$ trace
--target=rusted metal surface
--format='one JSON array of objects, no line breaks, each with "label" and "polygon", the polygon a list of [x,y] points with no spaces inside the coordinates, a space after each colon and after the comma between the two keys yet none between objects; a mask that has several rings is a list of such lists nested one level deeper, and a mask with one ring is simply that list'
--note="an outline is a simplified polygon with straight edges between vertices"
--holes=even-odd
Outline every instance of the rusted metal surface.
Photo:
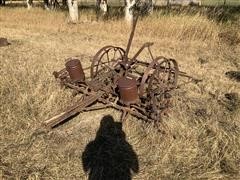
[{"label": "rusted metal surface", "polygon": [[70,77],[73,82],[84,82],[85,78],[85,74],[84,74],[80,60],[76,59],[72,59],[70,58],[66,63],[65,65]]},{"label": "rusted metal surface", "polygon": [[125,53],[123,61],[128,61],[128,56],[132,42],[134,35],[138,19],[138,15],[133,22],[132,27],[132,28],[129,39],[126,50],[126,53]]},{"label": "rusted metal surface", "polygon": [[96,54],[93,59],[91,66],[91,78],[92,78],[96,77],[99,73],[99,71],[103,72],[104,71],[113,70],[124,57],[125,53],[125,50],[120,47],[113,46],[109,45],[111,46],[106,46],[100,49]]},{"label": "rusted metal surface", "polygon": [[[150,42],[145,43],[131,59],[128,55],[137,23],[137,18],[135,18],[126,51],[120,47],[110,45],[102,48],[95,55],[92,60],[91,66],[84,68],[85,71],[90,69],[90,77],[84,79],[84,73],[82,70],[81,64],[79,65],[78,61],[71,62],[66,64],[66,68],[54,73],[55,78],[59,80],[61,85],[73,89],[75,94],[82,94],[81,99],[76,103],[57,115],[45,121],[44,124],[51,129],[68,118],[84,111],[90,111],[105,108],[114,108],[122,112],[122,122],[126,119],[128,114],[135,116],[139,119],[150,122],[160,122],[163,116],[167,114],[172,105],[171,104],[172,91],[177,87],[178,77],[180,76],[192,78],[179,70],[176,60],[160,56],[155,58],[152,53],[150,47],[154,44]],[[138,59],[143,50],[147,50],[149,53],[151,62],[150,63],[142,61]]]},{"label": "rusted metal surface", "polygon": [[132,104],[137,103],[139,99],[138,96],[137,81],[134,79],[129,78],[125,77],[121,77],[118,81],[118,85],[120,97],[120,102],[123,104],[128,105]]},{"label": "rusted metal surface", "polygon": [[91,103],[96,101],[96,100],[102,96],[102,95],[101,91],[93,96],[88,96],[84,99],[82,99],[76,104],[67,108],[64,112],[62,112],[59,114],[51,118],[44,122],[45,125],[52,128],[56,126],[58,124],[62,122],[70,117],[75,115],[80,112],[84,111],[84,108],[87,108]]}]

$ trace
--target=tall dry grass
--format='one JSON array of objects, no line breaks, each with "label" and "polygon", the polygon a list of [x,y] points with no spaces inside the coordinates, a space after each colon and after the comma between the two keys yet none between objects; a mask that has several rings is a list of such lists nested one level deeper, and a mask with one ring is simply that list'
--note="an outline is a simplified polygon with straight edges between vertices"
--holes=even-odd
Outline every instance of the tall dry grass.
[{"label": "tall dry grass", "polygon": [[[81,114],[52,132],[43,132],[40,128],[43,121],[65,107],[72,98],[70,90],[61,89],[51,73],[62,68],[67,57],[78,56],[81,60],[84,67],[88,66],[94,53],[104,45],[111,44],[126,47],[128,36],[130,29],[122,20],[97,21],[93,12],[84,12],[80,14],[80,21],[77,25],[68,24],[66,12],[48,12],[36,8],[29,11],[23,8],[10,9],[6,8],[0,8],[0,36],[8,38],[11,43],[10,46],[0,48],[0,112],[1,121],[0,136],[0,175],[5,179],[83,179],[87,177],[83,171],[81,163],[81,154],[89,141],[94,139],[101,117],[105,114],[111,114],[119,121],[120,113],[111,109]],[[131,51],[131,55],[146,41],[151,41],[155,43],[153,50],[155,56],[160,55],[175,58],[178,62],[181,70],[203,81],[199,83],[190,83],[184,84],[185,80],[180,78],[180,88],[176,89],[173,100],[174,106],[168,117],[164,118],[163,122],[166,134],[157,131],[152,125],[148,125],[130,116],[123,126],[128,140],[138,155],[140,167],[140,172],[133,177],[136,179],[239,179],[240,159],[240,136],[239,83],[229,79],[225,76],[225,72],[231,70],[240,70],[240,51],[239,44],[227,42],[239,38],[238,26],[217,23],[201,15],[158,16],[157,12],[150,17],[143,18],[139,22]],[[234,99],[226,98],[225,93],[235,93]],[[142,53],[142,59],[148,61],[148,54]],[[218,34],[230,32],[223,37]],[[226,38],[230,35],[235,38]]]}]

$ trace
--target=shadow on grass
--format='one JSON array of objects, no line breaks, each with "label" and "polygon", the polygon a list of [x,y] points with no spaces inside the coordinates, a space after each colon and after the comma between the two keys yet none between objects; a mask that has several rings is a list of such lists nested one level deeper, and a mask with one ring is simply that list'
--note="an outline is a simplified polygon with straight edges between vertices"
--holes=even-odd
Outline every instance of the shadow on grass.
[{"label": "shadow on grass", "polygon": [[95,139],[88,144],[82,154],[82,163],[84,171],[89,173],[88,180],[130,180],[133,173],[137,173],[139,170],[138,158],[132,147],[126,140],[126,136],[122,128],[122,123],[118,122],[114,122],[113,116],[107,115],[102,118],[98,131],[97,131]]}]

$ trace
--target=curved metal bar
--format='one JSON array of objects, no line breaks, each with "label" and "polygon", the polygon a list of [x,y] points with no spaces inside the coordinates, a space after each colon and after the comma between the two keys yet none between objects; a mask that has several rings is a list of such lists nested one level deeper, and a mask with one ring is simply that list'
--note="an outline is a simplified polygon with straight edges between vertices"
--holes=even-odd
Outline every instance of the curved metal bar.
[{"label": "curved metal bar", "polygon": [[175,59],[171,59],[169,60],[173,63],[174,67],[174,76],[175,74],[174,81],[174,88],[178,87],[177,86],[177,83],[180,71],[179,70],[178,64],[176,60]]},{"label": "curved metal bar", "polygon": [[110,45],[109,45],[107,46],[106,46],[102,48],[97,52],[93,58],[91,66],[91,70],[90,72],[91,78],[93,78],[97,75],[98,69],[99,64],[103,57],[107,53],[112,49],[114,49],[114,51],[118,51],[120,53],[121,57],[121,59],[118,58],[118,60],[122,60],[125,54],[125,50],[123,48]]}]

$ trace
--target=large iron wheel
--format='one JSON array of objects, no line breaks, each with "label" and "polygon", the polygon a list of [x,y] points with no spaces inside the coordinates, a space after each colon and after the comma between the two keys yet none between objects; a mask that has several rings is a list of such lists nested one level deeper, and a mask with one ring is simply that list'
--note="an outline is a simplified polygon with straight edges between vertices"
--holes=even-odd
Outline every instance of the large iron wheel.
[{"label": "large iron wheel", "polygon": [[121,49],[123,48],[112,46],[105,46],[97,52],[93,59],[91,67],[91,78],[93,78],[97,76],[97,75],[101,73],[105,73],[111,70],[114,70],[119,63],[121,61],[122,61],[125,54],[125,50]]}]

